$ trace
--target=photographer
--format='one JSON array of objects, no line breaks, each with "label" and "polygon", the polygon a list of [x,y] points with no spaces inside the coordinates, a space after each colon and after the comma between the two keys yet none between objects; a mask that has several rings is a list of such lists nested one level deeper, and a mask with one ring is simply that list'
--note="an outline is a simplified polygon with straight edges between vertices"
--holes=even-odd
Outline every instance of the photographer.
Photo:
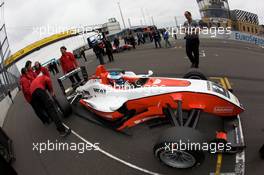
[{"label": "photographer", "polygon": [[192,63],[191,68],[199,68],[199,47],[200,43],[199,38],[199,33],[198,24],[194,19],[193,21],[192,16],[190,12],[188,11],[186,11],[184,15],[187,20],[184,24],[185,29],[186,49],[186,53],[188,57],[191,62]]}]

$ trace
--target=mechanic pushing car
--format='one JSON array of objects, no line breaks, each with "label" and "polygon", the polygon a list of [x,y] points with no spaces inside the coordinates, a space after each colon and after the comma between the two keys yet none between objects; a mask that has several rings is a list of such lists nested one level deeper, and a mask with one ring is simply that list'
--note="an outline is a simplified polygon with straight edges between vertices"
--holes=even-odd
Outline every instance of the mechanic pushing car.
[{"label": "mechanic pushing car", "polygon": [[[68,52],[67,53],[67,48],[64,46],[63,45],[60,49],[62,55],[60,59],[61,66],[64,74],[66,74],[72,71],[78,67],[79,67],[78,63],[76,59],[72,53]],[[78,73],[75,74],[69,77],[70,80],[72,84],[72,86],[74,86],[79,83],[80,81],[81,83],[81,79],[78,74]],[[77,81],[77,83],[75,82]],[[75,80],[76,78],[76,81]]]},{"label": "mechanic pushing car", "polygon": [[51,95],[51,96],[55,97],[55,93],[54,93],[51,80],[48,76],[44,75],[41,75],[34,79],[30,86],[30,92],[32,99],[31,104],[35,106],[40,111],[46,111],[47,114],[49,118],[53,120],[56,126],[58,131],[60,134],[60,136],[64,137],[70,134],[71,133],[71,129],[66,128],[63,124],[59,116],[59,114],[55,106],[54,102],[47,93],[46,90],[48,90]]}]

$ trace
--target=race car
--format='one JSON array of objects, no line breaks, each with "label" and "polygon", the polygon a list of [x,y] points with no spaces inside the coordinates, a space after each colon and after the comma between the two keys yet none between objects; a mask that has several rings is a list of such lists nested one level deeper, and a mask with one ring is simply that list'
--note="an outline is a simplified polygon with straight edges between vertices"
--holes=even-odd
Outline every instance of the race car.
[{"label": "race car", "polygon": [[113,47],[113,53],[116,53],[128,50],[130,50],[134,47],[133,46],[129,44],[126,44],[119,46],[118,50],[117,48],[114,44]]},{"label": "race car", "polygon": [[[102,65],[98,66],[94,75],[89,78],[79,86],[71,88],[73,92],[68,95],[68,99],[71,104],[78,102],[89,111],[95,113],[103,124],[113,127],[116,131],[121,131],[151,120],[158,119],[168,119],[173,126],[169,129],[165,130],[154,146],[153,150],[155,155],[160,161],[169,166],[176,168],[189,168],[200,164],[204,158],[203,150],[178,150],[174,149],[173,144],[181,142],[201,143],[208,142],[204,139],[203,134],[196,129],[201,113],[206,112],[222,118],[225,120],[235,122],[237,116],[243,112],[244,108],[235,95],[218,84],[207,80],[205,76],[201,73],[196,71],[192,71],[188,73],[182,78],[152,77],[153,72],[151,71],[144,75],[138,75],[133,72],[120,69],[114,69],[108,70]],[[223,151],[236,152],[244,148],[244,143],[238,132],[238,128],[232,126],[226,125],[228,128],[221,132],[217,132],[216,137],[211,140],[217,143],[230,143],[230,148]],[[71,76],[72,72],[58,80],[62,88],[62,82],[67,76]],[[188,117],[182,115],[184,111],[188,111]],[[62,89],[66,95],[69,91]],[[167,146],[172,144],[172,147]]]}]

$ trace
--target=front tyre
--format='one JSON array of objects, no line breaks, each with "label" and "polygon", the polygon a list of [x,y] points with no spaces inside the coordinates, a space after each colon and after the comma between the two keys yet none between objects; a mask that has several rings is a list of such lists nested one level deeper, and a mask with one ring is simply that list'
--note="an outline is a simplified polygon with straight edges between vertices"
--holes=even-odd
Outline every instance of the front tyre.
[{"label": "front tyre", "polygon": [[154,152],[155,157],[157,157],[159,161],[168,166],[173,168],[184,169],[191,168],[199,165],[203,162],[204,158],[204,153],[200,148],[196,150],[186,149],[179,149],[179,145],[184,143],[185,144],[192,143],[199,144],[203,145],[202,144],[204,141],[202,134],[198,131],[192,128],[182,127],[174,127],[166,130],[159,139],[157,143],[155,145],[153,150]]},{"label": "front tyre", "polygon": [[55,96],[57,97],[53,97],[55,103],[61,113],[62,113],[63,117],[64,118],[65,118],[69,117],[72,113],[72,108],[70,104],[67,100],[65,96]]},{"label": "front tyre", "polygon": [[183,78],[188,79],[192,79],[203,80],[207,80],[207,77],[202,73],[196,70],[191,70],[191,71],[185,74]]}]

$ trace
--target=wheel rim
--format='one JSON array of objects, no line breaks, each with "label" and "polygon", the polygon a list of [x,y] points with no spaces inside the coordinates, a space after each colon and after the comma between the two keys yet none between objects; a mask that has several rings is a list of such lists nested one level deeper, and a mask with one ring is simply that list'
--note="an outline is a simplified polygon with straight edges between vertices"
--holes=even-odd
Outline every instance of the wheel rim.
[{"label": "wheel rim", "polygon": [[194,166],[196,162],[196,158],[189,153],[184,151],[175,151],[173,152],[169,150],[165,150],[160,154],[160,158],[162,162],[172,167],[177,168],[189,168]]}]

